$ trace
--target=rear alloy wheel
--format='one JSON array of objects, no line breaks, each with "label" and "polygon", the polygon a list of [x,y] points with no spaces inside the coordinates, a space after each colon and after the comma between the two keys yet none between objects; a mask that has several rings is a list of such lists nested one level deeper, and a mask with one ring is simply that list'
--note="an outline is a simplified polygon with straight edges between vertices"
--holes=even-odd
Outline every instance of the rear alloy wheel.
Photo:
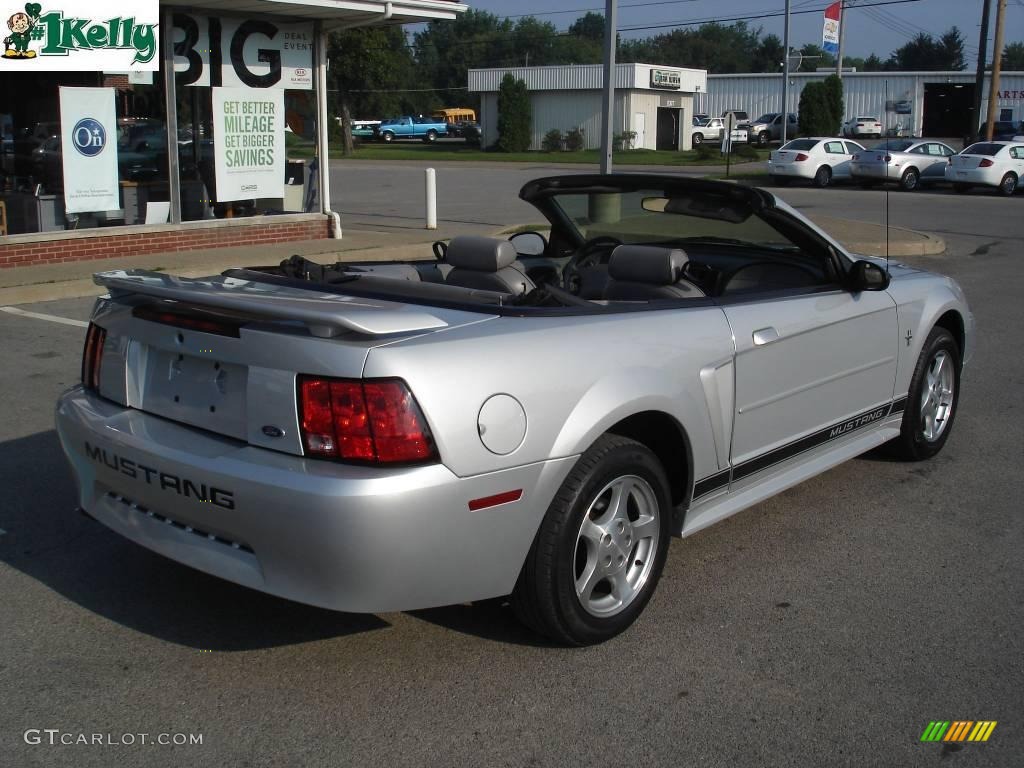
[{"label": "rear alloy wheel", "polygon": [[920,177],[916,168],[908,168],[903,173],[900,180],[900,187],[906,191],[915,191],[919,186]]},{"label": "rear alloy wheel", "polygon": [[1002,179],[998,188],[999,194],[1009,197],[1013,195],[1017,188],[1018,180],[1017,176],[1012,173],[1007,173]]},{"label": "rear alloy wheel", "polygon": [[437,131],[432,129],[427,131],[423,140],[427,143],[431,143],[435,142],[438,136]]},{"label": "rear alloy wheel", "polygon": [[899,437],[890,442],[890,452],[902,460],[915,461],[931,458],[940,451],[951,433],[958,403],[961,363],[959,346],[948,330],[936,326],[928,335],[913,374]]},{"label": "rear alloy wheel", "polygon": [[666,558],[670,535],[671,504],[665,472],[656,456],[642,443],[614,435],[604,435],[579,459],[552,502],[537,533],[512,596],[518,618],[535,630],[558,642],[570,645],[585,645],[603,642],[628,628],[640,614],[656,588]]},{"label": "rear alloy wheel", "polygon": [[971,188],[971,185],[963,183],[954,183],[953,188],[955,192],[961,194],[965,194],[969,192]]},{"label": "rear alloy wheel", "polygon": [[823,166],[818,169],[813,178],[813,185],[820,188],[828,187],[831,182],[832,176],[831,168],[828,166]]},{"label": "rear alloy wheel", "polygon": [[703,138],[702,134],[698,133],[694,133],[692,136],[692,144],[694,147],[698,146],[703,143]]}]

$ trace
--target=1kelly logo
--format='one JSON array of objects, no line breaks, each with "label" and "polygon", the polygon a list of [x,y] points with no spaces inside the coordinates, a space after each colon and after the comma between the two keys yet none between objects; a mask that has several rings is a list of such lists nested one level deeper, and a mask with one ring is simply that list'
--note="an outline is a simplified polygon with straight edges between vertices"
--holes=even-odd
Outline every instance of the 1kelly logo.
[{"label": "1kelly logo", "polygon": [[[10,33],[4,40],[3,59],[33,59],[37,57],[66,56],[75,51],[87,51],[129,49],[136,51],[132,64],[152,62],[157,50],[156,24],[138,24],[135,17],[116,17],[100,22],[78,17],[65,17],[61,10],[43,12],[41,4],[29,2],[24,7],[24,12],[16,12],[8,18],[7,23]],[[31,43],[42,43],[38,51],[30,49]]]}]

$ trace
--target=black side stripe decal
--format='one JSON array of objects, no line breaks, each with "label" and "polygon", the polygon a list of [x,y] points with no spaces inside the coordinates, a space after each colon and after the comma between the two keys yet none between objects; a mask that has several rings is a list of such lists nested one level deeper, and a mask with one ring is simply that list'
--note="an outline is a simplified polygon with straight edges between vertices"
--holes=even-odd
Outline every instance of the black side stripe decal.
[{"label": "black side stripe decal", "polygon": [[[759,472],[832,440],[842,437],[887,417],[905,410],[908,397],[903,397],[889,404],[862,413],[854,417],[832,425],[810,435],[746,461],[732,468],[731,473],[731,480],[735,481]],[[730,470],[726,469],[698,481],[694,486],[693,499],[696,499],[727,486],[730,482]]]}]

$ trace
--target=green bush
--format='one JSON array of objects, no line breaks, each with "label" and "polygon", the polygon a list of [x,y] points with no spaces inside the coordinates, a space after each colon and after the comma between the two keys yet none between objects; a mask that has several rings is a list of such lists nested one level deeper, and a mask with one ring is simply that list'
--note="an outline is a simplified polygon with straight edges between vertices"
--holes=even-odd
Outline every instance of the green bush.
[{"label": "green bush", "polygon": [[721,149],[719,145],[707,143],[702,143],[693,148],[698,159],[704,161],[722,157]]},{"label": "green bush", "polygon": [[835,73],[827,77],[823,83],[826,104],[829,112],[830,126],[826,135],[833,135],[843,122],[844,106],[844,101],[842,80]]},{"label": "green bush", "polygon": [[546,152],[558,152],[562,150],[563,137],[562,132],[558,129],[552,129],[547,132],[543,138],[542,143],[542,149]]},{"label": "green bush", "polygon": [[732,145],[732,154],[737,157],[750,160],[758,160],[760,157],[755,146],[745,143],[734,143]]},{"label": "green bush", "polygon": [[613,134],[613,149],[616,151],[626,151],[634,149],[634,143],[637,137],[637,132],[633,131],[624,131],[622,134]]},{"label": "green bush", "polygon": [[802,136],[826,136],[834,134],[840,122],[834,121],[829,101],[829,96],[824,82],[811,82],[804,86],[801,95],[799,105],[799,129]]},{"label": "green bush", "polygon": [[584,129],[576,127],[570,130],[566,133],[565,138],[566,149],[569,151],[579,151],[583,149],[585,144],[584,135]]},{"label": "green bush", "polygon": [[522,152],[529,149],[531,142],[532,108],[527,88],[525,82],[515,78],[510,74],[506,74],[501,83],[498,96],[498,150],[505,152]]}]

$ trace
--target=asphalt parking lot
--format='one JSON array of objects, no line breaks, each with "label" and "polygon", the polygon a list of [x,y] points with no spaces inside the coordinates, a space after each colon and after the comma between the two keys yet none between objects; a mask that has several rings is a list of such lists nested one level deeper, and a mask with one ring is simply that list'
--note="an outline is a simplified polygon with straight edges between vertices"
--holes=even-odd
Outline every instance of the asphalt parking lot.
[{"label": "asphalt parking lot", "polygon": [[[690,538],[673,542],[666,571],[653,601],[631,631],[599,647],[571,650],[545,645],[521,627],[501,601],[374,617],[339,614],[283,601],[203,575],[146,551],[73,512],[76,495],[53,428],[52,407],[59,392],[78,380],[83,327],[0,311],[0,400],[0,479],[0,764],[13,766],[316,765],[502,766],[616,765],[727,766],[1019,766],[1024,748],[1024,596],[1022,592],[1024,419],[1019,394],[1024,375],[1020,336],[1024,290],[1024,199],[934,192],[889,195],[891,223],[941,234],[949,246],[945,256],[906,260],[952,275],[963,285],[977,318],[979,346],[966,372],[956,429],[940,457],[916,466],[863,456]],[[522,223],[530,211],[514,197],[520,183],[551,170],[474,168],[456,176],[441,172],[441,215],[500,225]],[[385,227],[408,226],[416,216],[401,196],[422,169],[389,164],[388,190],[372,189],[370,164],[346,168],[350,192],[339,192],[347,217]],[[885,193],[854,188],[823,191],[792,187],[782,195],[800,208],[877,223],[882,216]],[[998,720],[989,742],[955,749],[918,741],[929,720]],[[91,299],[21,306],[22,310],[75,321],[87,319]],[[135,733],[134,744],[48,744],[45,729],[117,739]],[[140,744],[142,734],[201,734],[202,745]],[[40,730],[40,744],[25,743],[29,729]]]}]

